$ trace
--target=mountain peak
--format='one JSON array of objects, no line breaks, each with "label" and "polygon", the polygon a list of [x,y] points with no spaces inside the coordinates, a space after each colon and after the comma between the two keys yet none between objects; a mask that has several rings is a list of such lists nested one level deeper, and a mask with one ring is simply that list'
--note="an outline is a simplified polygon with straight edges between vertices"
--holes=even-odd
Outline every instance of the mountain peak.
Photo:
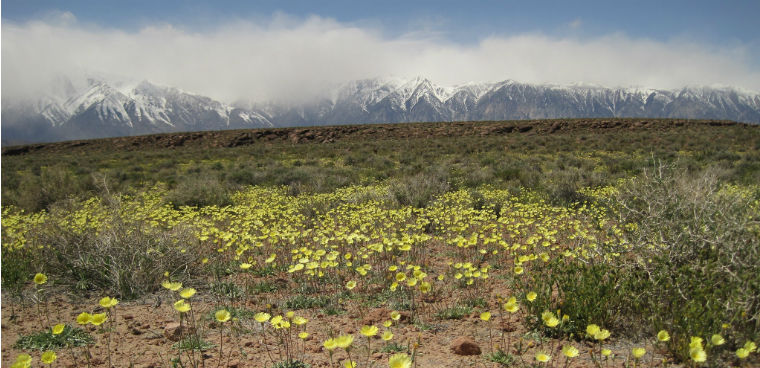
[{"label": "mountain peak", "polygon": [[686,87],[675,90],[659,90],[639,88],[609,88],[579,83],[566,86],[522,83],[512,80],[484,83],[467,83],[454,86],[440,86],[422,75],[409,79],[395,77],[366,79],[347,82],[325,93],[328,97],[301,104],[267,103],[239,103],[234,107],[204,96],[185,92],[173,87],[160,86],[147,80],[136,82],[110,82],[102,78],[92,77],[81,83],[61,82],[60,88],[53,88],[54,93],[26,103],[3,104],[3,132],[9,140],[44,141],[169,132],[283,126],[361,123],[390,123],[416,121],[507,120],[557,118],[639,117],[662,118],[722,119],[760,124],[760,94],[728,88],[702,87]]}]

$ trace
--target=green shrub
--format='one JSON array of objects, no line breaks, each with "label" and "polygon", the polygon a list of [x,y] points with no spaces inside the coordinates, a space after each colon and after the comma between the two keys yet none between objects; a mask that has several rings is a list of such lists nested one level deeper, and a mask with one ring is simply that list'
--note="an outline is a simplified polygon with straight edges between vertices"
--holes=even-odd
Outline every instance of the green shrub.
[{"label": "green shrub", "polygon": [[472,313],[472,308],[468,306],[464,305],[458,305],[446,308],[439,311],[435,314],[436,318],[445,320],[454,319],[460,319]]},{"label": "green shrub", "polygon": [[[58,203],[51,211],[48,217],[60,219],[44,221],[35,228],[35,247],[29,246],[3,259],[3,265],[22,261],[26,254],[36,260],[35,268],[44,272],[62,285],[70,285],[76,291],[100,291],[124,299],[131,299],[158,290],[166,272],[177,278],[181,278],[191,275],[196,268],[187,266],[197,261],[197,241],[189,228],[181,226],[170,228],[150,224],[150,220],[134,215],[135,208],[159,205],[158,200],[151,196],[159,194],[155,191],[134,201],[123,201],[118,197],[106,202],[95,198],[88,201]],[[83,213],[97,214],[86,222],[78,220]]]},{"label": "green shrub", "polygon": [[279,290],[279,287],[277,283],[270,281],[265,280],[260,282],[255,283],[249,287],[249,293],[255,294],[268,293],[273,292]]},{"label": "green shrub", "polygon": [[637,297],[642,303],[641,311],[655,329],[664,328],[677,337],[669,342],[670,351],[682,359],[688,359],[688,336],[708,336],[721,331],[721,325],[728,322],[734,330],[729,344],[739,344],[748,339],[756,339],[760,318],[760,265],[760,203],[757,188],[741,188],[719,183],[717,173],[713,171],[692,174],[665,166],[658,166],[646,171],[622,188],[609,205],[619,213],[619,222],[635,224],[635,229],[624,234],[632,247],[621,266],[641,285]]},{"label": "green shrub", "polygon": [[178,342],[173,345],[172,348],[181,351],[179,352],[190,351],[205,351],[213,349],[217,346],[216,345],[207,341],[206,341],[196,334],[192,334],[187,336]]},{"label": "green shrub", "polygon": [[[580,262],[561,258],[555,258],[546,264],[540,264],[530,272],[530,277],[518,281],[518,289],[524,295],[532,291],[538,293],[535,301],[525,304],[527,321],[535,329],[542,331],[549,336],[556,337],[573,335],[577,337],[583,336],[587,325],[592,323],[609,328],[616,325],[618,333],[624,331],[630,324],[627,313],[629,303],[633,302],[633,295],[628,294],[621,279],[626,277],[615,266],[602,263],[597,264]],[[552,328],[545,326],[541,317],[543,311],[557,312],[558,310],[562,313],[556,317],[561,320],[564,315],[568,315],[569,319],[561,322],[559,326]]]},{"label": "green shrub", "polygon": [[317,296],[297,295],[288,299],[282,304],[285,308],[295,310],[303,309],[320,308],[326,308],[334,303],[332,299],[328,296]]},{"label": "green shrub", "polygon": [[409,352],[408,347],[404,345],[402,345],[396,342],[389,342],[384,345],[380,350],[381,352],[386,353],[390,353]]},{"label": "green shrub", "polygon": [[500,349],[496,351],[486,355],[486,359],[493,362],[500,364],[502,366],[507,367],[512,366],[515,362],[515,358],[512,354],[506,353]]},{"label": "green shrub", "polygon": [[236,284],[232,282],[226,282],[218,281],[220,282],[215,282],[210,285],[210,291],[217,296],[231,300],[236,300],[241,298],[243,294],[242,288]]},{"label": "green shrub", "polygon": [[391,194],[400,205],[422,208],[428,205],[436,196],[445,192],[449,189],[448,176],[440,170],[432,173],[421,173],[408,178],[394,181],[390,184],[389,190]]},{"label": "green shrub", "polygon": [[217,179],[212,177],[205,177],[189,176],[183,178],[175,188],[169,192],[166,198],[167,202],[172,204],[176,207],[187,206],[195,206],[199,207],[215,205],[218,206],[226,206],[231,204],[230,194],[230,190],[224,183]]},{"label": "green shrub", "polygon": [[88,333],[80,328],[77,328],[66,325],[62,333],[54,335],[50,329],[33,334],[21,336],[13,346],[17,349],[46,351],[44,350],[57,350],[69,347],[78,347],[88,345],[93,345],[95,342],[94,338]]}]

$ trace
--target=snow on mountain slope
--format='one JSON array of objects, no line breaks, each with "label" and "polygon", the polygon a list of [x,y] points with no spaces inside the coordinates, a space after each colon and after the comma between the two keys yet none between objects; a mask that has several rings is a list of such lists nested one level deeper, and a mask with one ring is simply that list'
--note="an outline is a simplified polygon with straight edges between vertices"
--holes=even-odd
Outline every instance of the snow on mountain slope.
[{"label": "snow on mountain slope", "polygon": [[301,104],[252,101],[231,106],[207,97],[143,81],[138,83],[110,82],[92,77],[85,83],[72,83],[62,78],[51,90],[55,92],[26,103],[3,103],[3,136],[12,140],[43,141],[169,132],[283,126],[431,121],[496,120],[591,117],[628,117],[722,119],[760,124],[760,94],[728,88],[686,87],[676,90],[662,90],[639,88],[608,88],[592,85],[576,84],[568,86],[526,84],[510,80],[493,83],[471,83],[448,87],[439,86],[422,76],[410,79],[380,78],[352,81],[326,91],[323,97]]},{"label": "snow on mountain slope", "polygon": [[[188,93],[175,88],[159,86],[146,81],[138,83],[109,82],[97,79],[89,79],[85,85],[76,88],[66,80],[57,81],[69,85],[62,94],[62,88],[51,88],[58,94],[49,94],[26,104],[15,104],[9,107],[3,106],[3,135],[10,134],[12,140],[39,141],[88,138],[185,131],[265,127],[274,126],[266,117],[254,111],[244,111],[200,95]],[[35,128],[30,130],[23,126],[34,123]],[[29,136],[15,137],[16,132],[31,132],[18,134]]]}]

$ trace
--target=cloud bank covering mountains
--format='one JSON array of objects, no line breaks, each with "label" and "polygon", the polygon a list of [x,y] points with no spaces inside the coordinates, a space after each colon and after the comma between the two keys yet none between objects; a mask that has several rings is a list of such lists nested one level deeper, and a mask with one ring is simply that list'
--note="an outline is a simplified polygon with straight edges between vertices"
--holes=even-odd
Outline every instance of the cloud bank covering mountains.
[{"label": "cloud bank covering mountains", "polygon": [[4,102],[2,108],[2,135],[4,144],[69,140],[169,132],[319,125],[408,122],[509,120],[555,118],[638,117],[661,118],[718,119],[760,124],[760,94],[731,88],[690,87],[668,90],[632,88],[611,88],[583,85],[559,86],[555,85],[522,83],[509,80],[489,83],[470,83],[454,86],[442,86],[424,77],[410,79],[382,78],[357,80],[326,89],[320,96],[297,102],[240,101],[228,104],[208,97],[145,81],[130,83],[97,78],[77,82],[58,77],[50,92],[36,97]]},{"label": "cloud bank covering mountains", "polygon": [[[648,38],[614,31],[598,32],[520,30],[509,33],[493,32],[462,40],[437,28],[395,31],[372,22],[339,20],[313,15],[301,17],[278,13],[270,17],[232,18],[202,26],[153,20],[126,28],[78,20],[72,13],[66,11],[20,20],[2,20],[2,144],[183,131],[305,125],[423,121],[485,120],[625,116],[726,119],[758,123],[760,80],[757,49],[751,41],[712,43],[707,40],[675,36]],[[422,75],[426,78],[366,78],[391,75]]]}]

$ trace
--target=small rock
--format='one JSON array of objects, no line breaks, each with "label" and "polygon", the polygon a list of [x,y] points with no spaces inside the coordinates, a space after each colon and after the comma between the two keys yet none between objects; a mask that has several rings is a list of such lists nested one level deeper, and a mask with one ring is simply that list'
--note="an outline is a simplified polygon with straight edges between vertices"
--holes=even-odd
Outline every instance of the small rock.
[{"label": "small rock", "polygon": [[[365,325],[379,325],[383,322],[391,319],[390,316],[391,310],[384,308],[377,308],[372,310],[363,317],[362,324]],[[400,322],[407,322],[411,320],[409,312],[401,311],[400,314]]]},{"label": "small rock", "polygon": [[471,337],[460,336],[453,340],[450,346],[452,352],[457,355],[477,355],[481,354],[481,349],[474,341]]},{"label": "small rock", "polygon": [[364,317],[362,321],[362,325],[372,325],[381,323],[386,320],[390,320],[390,311],[386,308],[379,308],[369,311]]},{"label": "small rock", "polygon": [[130,314],[125,314],[127,315],[123,315],[123,319],[127,320],[131,320],[134,319],[134,316]]},{"label": "small rock", "polygon": [[382,353],[376,352],[378,353],[375,353],[371,356],[375,359],[381,359],[382,357]]},{"label": "small rock", "polygon": [[240,361],[236,360],[232,360],[227,366],[229,368],[238,368],[240,365],[241,364]]},{"label": "small rock", "polygon": [[254,342],[253,344],[253,341],[246,341],[244,344],[245,347],[249,347],[253,346]]},{"label": "small rock", "polygon": [[164,336],[171,341],[178,341],[181,339],[182,335],[186,335],[191,334],[195,332],[193,328],[189,328],[186,326],[181,326],[180,323],[173,322],[167,324],[164,329]]},{"label": "small rock", "polygon": [[506,321],[503,321],[505,322],[499,324],[499,327],[502,331],[507,332],[512,332],[516,331],[516,326],[514,323],[510,323]]}]

